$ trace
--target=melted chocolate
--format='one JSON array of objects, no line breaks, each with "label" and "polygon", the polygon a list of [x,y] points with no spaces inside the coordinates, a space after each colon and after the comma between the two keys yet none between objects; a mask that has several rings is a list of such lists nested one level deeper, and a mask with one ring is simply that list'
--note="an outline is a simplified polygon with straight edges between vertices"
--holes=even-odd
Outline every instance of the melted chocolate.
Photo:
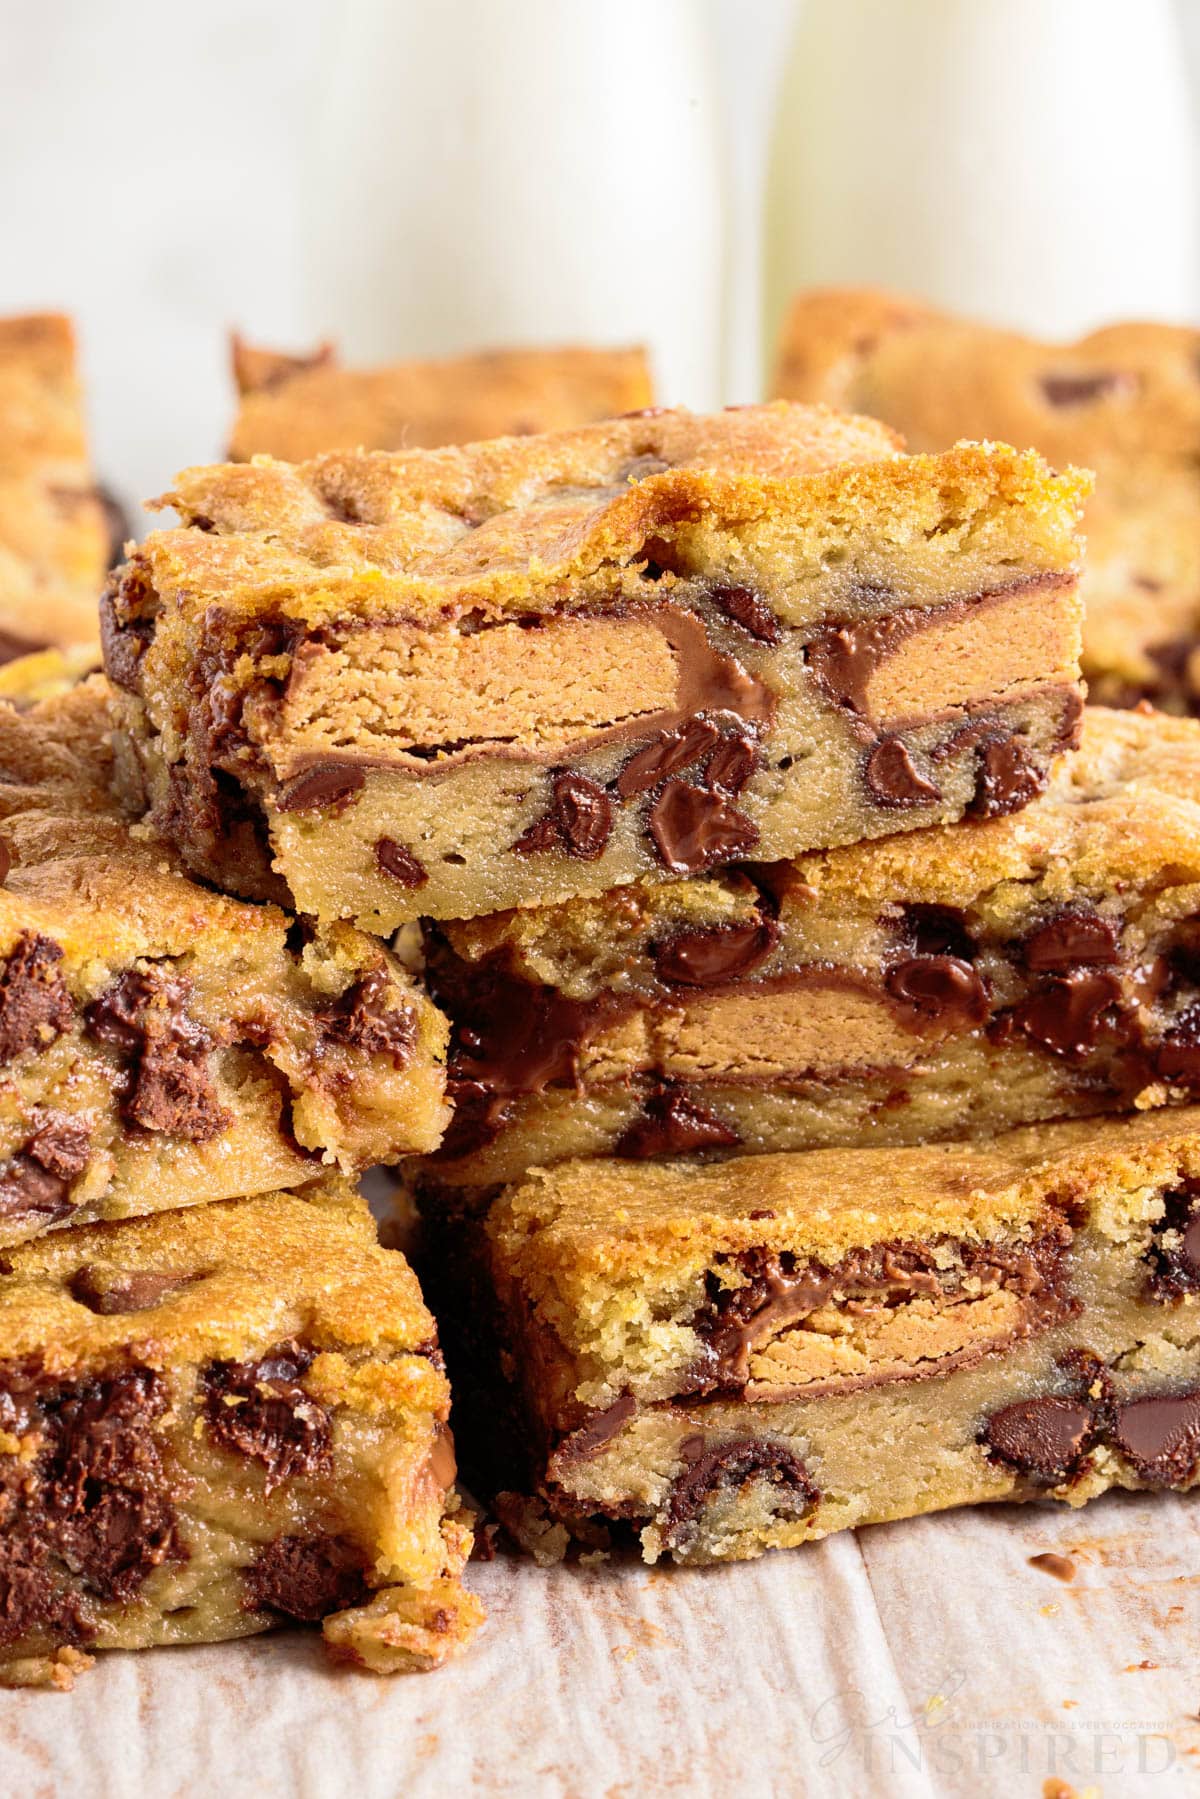
[{"label": "melted chocolate", "polygon": [[366,771],[362,764],[329,760],[312,766],[294,777],[280,789],[275,802],[277,810],[283,812],[298,812],[318,810],[341,810],[365,785]]},{"label": "melted chocolate", "polygon": [[706,786],[720,790],[736,798],[743,790],[753,775],[758,759],[758,749],[748,736],[725,737],[705,763],[704,781]]},{"label": "melted chocolate", "polygon": [[368,1596],[361,1551],[345,1538],[289,1534],[277,1538],[261,1547],[246,1573],[246,1610],[267,1610],[300,1621],[316,1623],[329,1614],[362,1603]]},{"label": "melted chocolate", "polygon": [[202,1277],[199,1273],[155,1270],[129,1271],[84,1263],[68,1282],[72,1298],[99,1316],[113,1316],[150,1310]]},{"label": "melted chocolate", "polygon": [[681,1155],[704,1149],[737,1148],[741,1142],[740,1136],[711,1111],[689,1097],[683,1085],[666,1081],[644,1102],[642,1116],[629,1125],[614,1146],[613,1155],[622,1158],[641,1160],[661,1155]]},{"label": "melted chocolate", "polygon": [[1200,1085],[1200,1000],[1187,1006],[1176,1017],[1153,1052],[1153,1066],[1160,1077],[1173,1084],[1186,1087]]},{"label": "melted chocolate", "polygon": [[174,1135],[198,1142],[210,1140],[228,1127],[231,1116],[219,1103],[208,1059],[215,1046],[213,1036],[187,1013],[193,986],[188,978],[157,970],[129,969],[84,1010],[85,1028],[92,1038],[117,1050],[128,1062],[121,1105],[122,1117],[146,1130]]},{"label": "melted chocolate", "polygon": [[981,1439],[992,1458],[1005,1463],[1021,1474],[1042,1482],[1056,1483],[1077,1472],[1096,1437],[1092,1407],[1083,1401],[1053,1396],[1043,1396],[1013,1403],[992,1415],[985,1426]]},{"label": "melted chocolate", "polygon": [[589,778],[575,772],[565,771],[555,775],[551,782],[552,800],[548,812],[517,839],[511,847],[518,854],[543,853],[556,847],[577,860],[590,861],[600,858],[606,846],[613,826],[613,806],[605,790]]},{"label": "melted chocolate", "polygon": [[1080,965],[1108,966],[1119,962],[1118,934],[1115,926],[1086,904],[1080,903],[1063,907],[1050,919],[1027,936],[1022,945],[1022,957],[1027,968],[1033,972],[1066,972]]},{"label": "melted chocolate", "polygon": [[1008,1042],[1016,1030],[1056,1054],[1066,1057],[1081,1057],[1094,1048],[1105,1032],[1123,1036],[1128,1028],[1121,981],[1112,973],[1084,969],[1047,980],[1032,994],[999,1016],[992,1031],[998,1043]]},{"label": "melted chocolate", "polygon": [[1191,1481],[1200,1462],[1200,1389],[1177,1394],[1155,1395],[1116,1406],[1112,1435],[1113,1446],[1132,1464],[1140,1480],[1152,1487],[1182,1487]]},{"label": "melted chocolate", "polygon": [[1173,1302],[1189,1294],[1200,1292],[1200,1179],[1193,1178],[1184,1181],[1180,1187],[1165,1194],[1163,1219],[1155,1228],[1153,1241],[1147,1256],[1151,1271],[1149,1286],[1152,1298],[1162,1302]]},{"label": "melted chocolate", "polygon": [[771,645],[777,645],[783,636],[781,623],[765,600],[751,589],[744,586],[719,586],[711,590],[709,597],[716,608],[727,618],[756,640]]},{"label": "melted chocolate", "polygon": [[936,804],[942,797],[940,790],[919,774],[903,741],[897,737],[887,737],[880,740],[869,753],[864,764],[863,779],[879,805],[891,808],[906,808]]},{"label": "melted chocolate", "polygon": [[673,730],[660,733],[626,762],[617,777],[616,788],[621,798],[626,799],[651,790],[661,782],[697,762],[720,741],[720,733],[715,724],[700,716]]},{"label": "melted chocolate", "polygon": [[926,955],[909,958],[892,966],[886,976],[887,992],[922,1017],[939,1023],[952,1022],[955,1028],[963,1030],[978,1026],[987,1018],[990,1008],[989,992],[982,978],[969,963],[950,955]]},{"label": "melted chocolate", "polygon": [[770,1489],[770,1511],[778,1519],[800,1520],[812,1514],[819,1502],[821,1495],[792,1447],[763,1437],[743,1437],[711,1445],[700,1435],[686,1440],[679,1451],[685,1467],[671,1489],[663,1538],[670,1549],[685,1550],[700,1532],[700,1516],[707,1503],[723,1491],[743,1488],[752,1481],[763,1481]]},{"label": "melted chocolate", "polygon": [[674,874],[695,873],[749,854],[758,842],[760,832],[751,820],[721,795],[676,779],[667,783],[649,811],[648,829],[660,862]]},{"label": "melted chocolate", "polygon": [[385,836],[377,840],[375,847],[376,862],[381,872],[405,888],[412,890],[423,886],[428,880],[427,870],[412,851],[392,838]]},{"label": "melted chocolate", "polygon": [[418,1034],[417,1016],[412,1006],[403,1000],[393,1006],[386,1003],[395,990],[386,968],[380,965],[357,980],[320,1015],[320,1029],[323,1040],[343,1044],[366,1055],[388,1055],[395,1070],[403,1069],[411,1060]]},{"label": "melted chocolate", "polygon": [[693,987],[707,987],[742,978],[764,962],[778,943],[779,931],[775,921],[766,920],[679,932],[654,951],[655,969],[660,979],[669,984]]},{"label": "melted chocolate", "polygon": [[969,928],[965,914],[958,908],[934,904],[908,904],[902,908],[899,935],[913,953],[919,956],[948,956],[972,965],[978,954],[978,945]]},{"label": "melted chocolate", "polygon": [[967,816],[983,819],[1003,816],[1022,809],[1045,789],[1046,773],[1037,767],[1028,750],[1014,733],[996,734],[980,744],[975,796],[967,809]]},{"label": "melted chocolate", "polygon": [[290,1478],[328,1472],[332,1465],[332,1427],[329,1412],[305,1391],[301,1378],[313,1359],[311,1352],[292,1341],[254,1362],[214,1361],[203,1375],[204,1411],[210,1433],[224,1448],[261,1463],[265,1469],[264,1490],[268,1494]]}]

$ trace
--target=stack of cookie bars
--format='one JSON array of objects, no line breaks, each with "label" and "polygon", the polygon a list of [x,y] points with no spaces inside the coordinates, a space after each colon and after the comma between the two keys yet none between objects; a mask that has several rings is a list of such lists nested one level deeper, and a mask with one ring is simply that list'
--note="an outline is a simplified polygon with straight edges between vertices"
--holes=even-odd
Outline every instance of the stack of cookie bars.
[{"label": "stack of cookie bars", "polygon": [[[1200,1116],[1185,1104],[1200,1085],[1200,724],[1082,707],[1078,529],[1090,478],[989,442],[909,457],[883,424],[782,401],[707,417],[653,410],[568,430],[398,453],[354,449],[189,469],[165,500],[181,521],[132,549],[101,603],[105,673],[28,708],[0,709],[0,807],[12,861],[0,1035],[9,1091],[0,1217],[12,1243],[0,1281],[0,1500],[8,1509],[0,1645],[30,1677],[64,1678],[87,1646],[223,1638],[287,1617],[321,1619],[332,1650],[375,1669],[434,1664],[471,1636],[479,1609],[457,1582],[470,1533],[454,1505],[446,1380],[433,1321],[399,1253],[381,1247],[346,1178],[373,1162],[399,1163],[422,1214],[422,1272],[451,1362],[460,1453],[514,1535],[543,1558],[635,1533],[647,1558],[719,1561],[966,1501],[1191,1485],[1200,1459]],[[278,396],[329,372],[243,351],[243,386]],[[259,448],[243,407],[238,454]]]}]

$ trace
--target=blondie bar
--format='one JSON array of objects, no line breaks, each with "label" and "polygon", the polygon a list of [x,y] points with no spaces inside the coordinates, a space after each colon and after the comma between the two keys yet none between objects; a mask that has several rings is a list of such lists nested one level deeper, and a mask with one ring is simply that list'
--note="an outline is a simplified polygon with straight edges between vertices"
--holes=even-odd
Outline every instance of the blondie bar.
[{"label": "blondie bar", "polygon": [[286,1621],[320,1622],[332,1655],[382,1673],[435,1666],[467,1644],[482,1612],[457,1579],[472,1539],[456,1512],[448,1388],[432,1320],[404,1258],[379,1246],[366,1204],[335,1176],[322,1183],[143,1220],[81,1228],[14,1250],[0,1264],[0,1682],[67,1685],[92,1650],[210,1642],[252,1634]]},{"label": "blondie bar", "polygon": [[386,947],[343,924],[320,928],[215,894],[191,881],[162,842],[122,817],[111,796],[107,683],[98,675],[26,710],[0,702],[0,831],[4,872],[0,893],[0,1247],[51,1228],[260,1192],[310,1179],[325,1160],[350,1171],[436,1146],[448,1115],[444,1099],[445,1021]]},{"label": "blondie bar", "polygon": [[444,1337],[461,1339],[452,1357],[461,1444],[477,1434],[488,1484],[523,1491],[532,1508],[508,1493],[499,1510],[540,1553],[563,1551],[572,1532],[595,1544],[597,1525],[619,1521],[639,1533],[644,1556],[697,1563],[748,1557],[858,1525],[991,1500],[1049,1497],[1077,1505],[1110,1487],[1177,1490],[1195,1486],[1200,1465],[1200,1108],[1126,1119],[1040,1126],[986,1142],[893,1150],[817,1151],[708,1164],[567,1163],[505,1191],[487,1217],[444,1223],[469,1274],[459,1308],[440,1310]]},{"label": "blondie bar", "polygon": [[1084,668],[1093,700],[1125,705],[1145,696],[1176,711],[1200,711],[1200,330],[1148,323],[1111,326],[1069,344],[1050,344],[946,316],[921,303],[870,290],[832,290],[803,294],[795,302],[782,337],[773,391],[796,400],[821,400],[874,414],[902,432],[913,450],[937,450],[966,435],[1037,446],[1053,463],[1076,461],[1097,471],[1096,488],[1086,516]]},{"label": "blondie bar", "polygon": [[45,646],[96,642],[98,599],[124,525],[112,502],[97,488],[90,470],[84,432],[74,336],[70,320],[57,314],[0,318],[0,662]]},{"label": "blondie bar", "polygon": [[586,1155],[647,1156],[930,1142],[1059,1117],[1200,1098],[1200,722],[1154,714],[1086,708],[1081,751],[1061,763],[1047,791],[1022,812],[672,883],[641,881],[603,896],[426,927],[427,982],[453,1024],[448,1075],[456,1116],[427,1176],[458,1185],[518,1180],[530,1166]]},{"label": "blondie bar", "polygon": [[882,426],[782,404],[703,417],[667,411],[555,435],[401,455],[330,455],[300,467],[262,462],[185,472],[169,499],[185,524],[150,536],[115,578],[104,605],[106,666],[114,685],[129,790],[195,871],[228,890],[384,932],[418,916],[459,917],[606,889],[652,871],[683,874],[1025,805],[1079,725],[1076,523],[1087,479],[997,446],[962,446],[940,457],[902,458]]},{"label": "blondie bar", "polygon": [[233,370],[241,400],[229,447],[230,460],[243,461],[262,453],[296,463],[330,450],[408,450],[565,429],[649,406],[654,396],[645,351],[578,347],[495,350],[440,359],[406,361],[372,369],[341,367],[329,343],[304,357],[253,348],[236,336],[233,341]]}]

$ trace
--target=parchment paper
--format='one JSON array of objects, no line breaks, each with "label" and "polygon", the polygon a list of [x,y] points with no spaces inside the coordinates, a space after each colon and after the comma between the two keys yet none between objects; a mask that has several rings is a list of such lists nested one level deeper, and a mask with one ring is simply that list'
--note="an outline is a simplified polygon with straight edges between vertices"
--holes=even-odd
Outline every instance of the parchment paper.
[{"label": "parchment paper", "polygon": [[[1111,1495],[1076,1513],[1046,1506],[992,1507],[876,1528],[756,1562],[710,1570],[649,1569],[629,1562],[546,1570],[503,1558],[468,1570],[491,1615],[475,1650],[437,1674],[384,1681],[326,1667],[317,1636],[299,1630],[223,1647],[103,1656],[71,1693],[0,1693],[0,1793],[27,1799],[156,1799],[195,1794],[237,1799],[279,1794],[388,1799],[469,1793],[634,1799],[638,1794],[810,1794],[842,1799],[1104,1795],[1104,1799],[1158,1799],[1200,1791],[1200,1510],[1190,1498]],[[1078,1571],[1068,1585],[1027,1562],[1044,1550],[1071,1557]]]}]

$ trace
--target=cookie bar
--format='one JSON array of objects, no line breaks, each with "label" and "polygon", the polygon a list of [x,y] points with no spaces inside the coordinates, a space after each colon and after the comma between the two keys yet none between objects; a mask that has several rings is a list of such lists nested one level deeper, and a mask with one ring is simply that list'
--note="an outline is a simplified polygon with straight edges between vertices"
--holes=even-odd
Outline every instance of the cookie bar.
[{"label": "cookie bar", "polygon": [[319,1623],[333,1656],[382,1673],[434,1667],[467,1645],[483,1614],[458,1582],[472,1534],[456,1514],[448,1387],[433,1321],[404,1258],[379,1246],[366,1204],[335,1176],[322,1183],[164,1216],[65,1232],[11,1252],[0,1267],[0,1682],[65,1685],[95,1650],[222,1641],[291,1621]]},{"label": "cookie bar", "polygon": [[642,881],[600,897],[426,927],[427,984],[453,1023],[448,1074],[456,1115],[426,1177],[461,1186],[519,1179],[529,1167],[584,1155],[650,1156],[912,1143],[974,1135],[1067,1115],[1116,1111],[1200,1097],[1200,722],[1157,714],[1086,708],[1081,750],[1060,764],[1047,791],[1022,812],[672,883]]},{"label": "cookie bar", "polygon": [[[1046,1497],[1077,1505],[1110,1487],[1181,1490],[1197,1484],[1200,1451],[1200,1108],[1126,1119],[1040,1126],[982,1143],[890,1150],[818,1151],[709,1164],[568,1163],[506,1190],[485,1220],[460,1219],[451,1236],[474,1270],[459,1310],[439,1310],[445,1336],[462,1334],[452,1365],[461,1445],[478,1432],[488,1482],[511,1490],[499,1510],[541,1554],[562,1552],[571,1533],[596,1544],[598,1524],[633,1528],[647,1560],[706,1562],[745,1558],[856,1526],[984,1501]],[[493,1312],[494,1339],[479,1334],[483,1307]]]},{"label": "cookie bar", "polygon": [[124,524],[110,500],[95,486],[88,459],[71,321],[57,314],[0,318],[0,662],[46,646],[96,642],[97,602]]},{"label": "cookie bar", "polygon": [[647,357],[641,348],[608,349],[581,347],[493,350],[448,358],[407,361],[371,369],[341,367],[330,343],[307,355],[295,356],[252,347],[236,336],[233,341],[233,371],[240,399],[229,448],[230,460],[243,462],[260,453],[296,463],[331,450],[409,450],[572,428],[648,406],[654,398]]},{"label": "cookie bar", "polygon": [[343,924],[320,928],[215,894],[191,881],[161,842],[123,818],[112,800],[107,683],[98,675],[26,710],[0,703],[0,840],[6,872],[0,891],[0,1247],[47,1229],[239,1196],[309,1180],[325,1160],[350,1171],[436,1146],[448,1115],[444,1097],[445,1021],[386,947]]},{"label": "cookie bar", "polygon": [[1025,805],[1078,729],[1076,521],[1087,479],[997,446],[962,446],[939,458],[903,458],[876,424],[783,404],[704,417],[670,411],[548,436],[403,455],[331,455],[299,467],[267,463],[190,470],[168,498],[186,523],[151,536],[123,568],[105,601],[106,668],[114,685],[131,799],[146,791],[153,820],[196,871],[226,889],[384,932],[418,916],[459,917],[606,889],[652,871],[682,876],[753,855],[767,857]]},{"label": "cookie bar", "polygon": [[1096,488],[1086,515],[1084,668],[1093,700],[1126,705],[1144,696],[1175,711],[1200,711],[1200,331],[1157,324],[1122,324],[1099,330],[1071,344],[1048,344],[939,313],[925,304],[872,290],[832,290],[801,294],[785,325],[774,384],[777,395],[870,412],[902,432],[912,450],[938,450],[967,435],[1035,446],[1054,463],[1077,461],[1097,472]]}]

